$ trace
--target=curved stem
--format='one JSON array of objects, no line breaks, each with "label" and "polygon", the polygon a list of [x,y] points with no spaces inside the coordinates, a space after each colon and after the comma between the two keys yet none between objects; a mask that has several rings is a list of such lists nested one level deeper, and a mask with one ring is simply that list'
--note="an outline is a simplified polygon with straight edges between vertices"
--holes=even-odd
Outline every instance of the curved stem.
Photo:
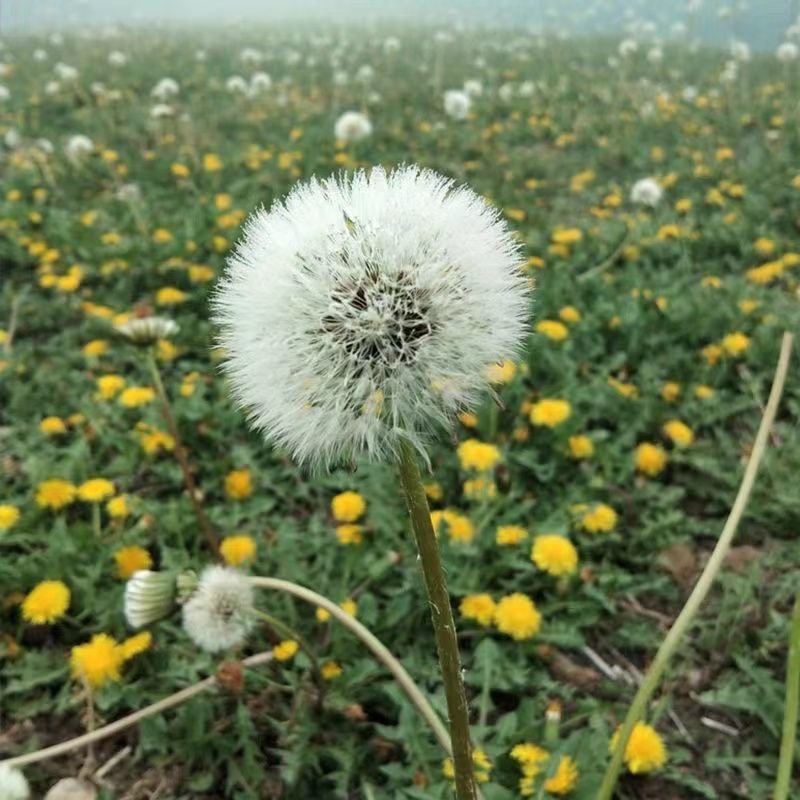
[{"label": "curved stem", "polygon": [[641,719],[651,696],[657,687],[670,659],[676,650],[705,598],[726,556],[749,499],[759,467],[765,451],[770,430],[775,418],[788,368],[793,339],[790,333],[784,333],[781,350],[769,397],[737,496],[719,539],[699,579],[682,610],[658,650],[642,683],[636,693],[627,714],[620,733],[619,739],[597,795],[597,800],[610,800],[622,765],[623,755],[635,724]]},{"label": "curved stem", "polygon": [[182,471],[185,485],[191,501],[196,518],[210,548],[216,556],[219,544],[218,539],[204,511],[201,503],[190,463],[179,433],[170,402],[163,383],[153,350],[151,347],[147,352],[148,365],[158,394],[161,401],[164,415],[170,434],[174,441],[174,453]]},{"label": "curved stem", "polygon": [[448,754],[451,753],[451,743],[447,730],[430,704],[403,666],[395,657],[365,626],[342,610],[338,605],[322,595],[295,583],[281,579],[258,576],[252,576],[248,579],[252,585],[261,588],[282,591],[326,610],[361,641],[390,672],[430,727],[439,742]]},{"label": "curved stem", "polygon": [[[216,676],[210,676],[157,702],[95,730],[61,743],[19,756],[0,761],[0,766],[19,767],[59,756],[113,735],[147,718],[172,708],[213,687],[217,682]],[[241,662],[245,667],[252,667],[273,661],[273,655],[270,650],[247,658]]]},{"label": "curved stem", "polygon": [[447,703],[452,741],[457,800],[474,800],[477,796],[473,772],[467,701],[463,681],[455,625],[440,554],[416,457],[411,445],[405,439],[400,443],[399,463],[400,477],[413,527],[427,591]]},{"label": "curved stem", "polygon": [[796,595],[791,623],[786,681],[786,695],[782,736],[778,769],[774,793],[774,800],[787,800],[790,788],[793,758],[795,750],[800,700],[800,591]]}]

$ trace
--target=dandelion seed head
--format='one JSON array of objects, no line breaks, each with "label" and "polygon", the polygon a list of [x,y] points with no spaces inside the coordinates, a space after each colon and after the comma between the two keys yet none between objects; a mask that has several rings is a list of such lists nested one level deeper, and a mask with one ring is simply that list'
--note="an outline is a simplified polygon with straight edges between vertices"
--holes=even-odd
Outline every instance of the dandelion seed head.
[{"label": "dandelion seed head", "polygon": [[486,366],[514,357],[526,329],[529,297],[517,247],[500,216],[468,188],[458,188],[434,172],[408,166],[386,174],[382,169],[298,185],[283,202],[252,216],[215,296],[216,318],[228,356],[226,367],[236,398],[249,413],[253,425],[290,450],[299,462],[322,466],[363,455],[379,460],[393,454],[401,436],[420,448],[433,424],[449,425],[489,385]]}]

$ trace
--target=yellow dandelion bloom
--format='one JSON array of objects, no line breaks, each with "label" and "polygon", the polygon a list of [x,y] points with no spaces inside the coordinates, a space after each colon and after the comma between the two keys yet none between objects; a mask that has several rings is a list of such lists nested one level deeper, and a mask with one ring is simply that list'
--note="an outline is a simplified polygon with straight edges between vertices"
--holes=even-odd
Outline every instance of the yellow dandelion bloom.
[{"label": "yellow dandelion bloom", "polygon": [[501,455],[499,450],[495,445],[482,442],[476,439],[469,439],[460,443],[457,449],[457,453],[462,470],[468,470],[487,471],[493,469],[496,464],[500,461]]},{"label": "yellow dandelion bloom", "polygon": [[438,536],[442,523],[444,523],[451,540],[456,542],[467,543],[471,542],[474,537],[474,527],[469,518],[454,511],[448,509],[444,510],[436,510],[431,513],[431,519],[434,530]]},{"label": "yellow dandelion bloom", "polygon": [[354,524],[342,524],[337,526],[335,530],[338,542],[342,545],[358,545],[362,543],[363,539],[360,525]]},{"label": "yellow dandelion bloom", "polygon": [[566,795],[573,791],[577,785],[579,777],[577,766],[574,760],[569,755],[563,755],[560,759],[554,775],[544,782],[544,790],[550,794],[557,795]]},{"label": "yellow dandelion bloom", "polygon": [[584,434],[569,436],[568,444],[571,457],[577,460],[583,460],[591,458],[594,453],[594,445],[590,437]]},{"label": "yellow dandelion bloom", "polygon": [[175,287],[162,287],[156,294],[156,304],[160,306],[173,306],[184,302],[188,297],[187,293]]},{"label": "yellow dandelion bloom", "polygon": [[491,364],[486,368],[486,374],[489,381],[495,384],[505,384],[511,381],[514,377],[517,371],[517,365],[512,360],[507,360],[501,363]]},{"label": "yellow dandelion bloom", "polygon": [[527,531],[524,527],[517,525],[505,525],[497,527],[496,534],[496,543],[500,546],[512,546],[518,544],[526,539],[528,535]]},{"label": "yellow dandelion bloom", "polygon": [[220,544],[219,549],[221,556],[228,565],[236,567],[253,561],[256,556],[256,541],[250,536],[242,534],[226,536]]},{"label": "yellow dandelion bloom", "polygon": [[31,623],[39,625],[52,623],[63,617],[69,607],[71,595],[69,589],[63,582],[56,580],[48,580],[41,582],[30,591],[23,600],[21,608],[23,619]]},{"label": "yellow dandelion bloom", "polygon": [[750,341],[749,337],[742,333],[737,331],[726,335],[722,340],[721,345],[727,355],[735,357],[740,355],[746,351],[750,345]]},{"label": "yellow dandelion bloom", "polygon": [[341,666],[335,661],[331,660],[325,662],[320,669],[322,676],[325,680],[333,680],[341,676],[343,671]]},{"label": "yellow dandelion bloom", "polygon": [[688,447],[694,442],[694,434],[691,428],[682,421],[675,419],[670,419],[661,427],[665,435],[676,445],[680,447]]},{"label": "yellow dandelion bloom", "polygon": [[615,510],[606,504],[597,504],[584,513],[581,522],[583,528],[589,533],[608,532],[613,531],[617,524],[618,516]]},{"label": "yellow dandelion bloom", "polygon": [[582,317],[580,311],[573,306],[564,306],[559,312],[559,317],[564,323],[572,324],[580,322]]},{"label": "yellow dandelion bloom", "polygon": [[275,659],[280,662],[286,662],[292,659],[299,650],[299,643],[295,640],[285,640],[274,646],[272,652]]},{"label": "yellow dandelion bloom", "polygon": [[357,521],[362,517],[366,510],[366,501],[360,493],[353,491],[345,491],[335,496],[331,501],[330,507],[332,515],[337,522],[348,523],[353,523]]},{"label": "yellow dandelion bloom", "polygon": [[108,500],[106,504],[106,510],[109,516],[114,519],[123,519],[131,514],[127,495],[119,495]]},{"label": "yellow dandelion bloom", "polygon": [[[635,774],[651,772],[660,769],[666,762],[669,755],[661,737],[653,727],[642,722],[637,722],[628,741],[624,755],[624,761],[630,772]],[[620,729],[619,727],[611,739],[610,747],[611,753],[615,750],[619,739]]]},{"label": "yellow dandelion bloom", "polygon": [[116,641],[108,634],[95,634],[89,642],[72,648],[71,655],[71,661],[72,673],[75,678],[83,678],[95,689],[111,681],[117,681],[121,678],[120,671],[124,659],[122,649]]},{"label": "yellow dandelion bloom", "polygon": [[137,571],[150,569],[153,565],[153,561],[149,552],[145,549],[139,546],[134,545],[121,548],[114,553],[114,557],[117,567],[117,575],[121,580],[126,580],[132,576]]},{"label": "yellow dandelion bloom", "polygon": [[16,506],[8,504],[0,504],[0,532],[8,530],[14,525],[16,524],[20,517],[20,510]]},{"label": "yellow dandelion bloom", "polygon": [[533,405],[530,414],[530,420],[533,425],[553,428],[565,421],[571,416],[571,406],[569,402],[559,399],[542,399]]},{"label": "yellow dandelion bloom", "polygon": [[497,603],[494,614],[495,624],[499,631],[506,634],[519,641],[531,638],[538,632],[541,626],[541,615],[533,601],[527,596],[521,593],[514,593],[504,597]]},{"label": "yellow dandelion bloom", "polygon": [[150,632],[145,631],[134,635],[124,640],[119,646],[121,659],[125,662],[150,649],[152,645],[152,636]]},{"label": "yellow dandelion bloom", "polygon": [[230,499],[237,500],[242,500],[246,499],[251,495],[253,490],[251,473],[248,468],[233,470],[226,475],[224,482],[225,493]]},{"label": "yellow dandelion bloom", "polygon": [[542,334],[549,339],[553,341],[562,341],[567,338],[569,334],[569,330],[565,324],[556,320],[545,319],[538,322],[535,327],[536,331]]},{"label": "yellow dandelion bloom", "polygon": [[559,577],[576,572],[578,561],[578,552],[570,540],[562,535],[554,534],[543,534],[535,537],[531,553],[531,559],[539,569],[555,577]]},{"label": "yellow dandelion bloom", "polygon": [[53,510],[59,510],[74,502],[76,491],[76,487],[71,483],[67,481],[59,479],[51,479],[39,483],[37,487],[36,498],[37,505],[43,508],[47,508]]},{"label": "yellow dandelion bloom", "polygon": [[115,493],[115,489],[114,485],[111,481],[104,478],[93,478],[82,483],[77,489],[77,495],[80,500],[91,503],[99,503],[111,497]]},{"label": "yellow dandelion bloom", "polygon": [[39,426],[41,432],[46,435],[51,436],[61,435],[67,432],[67,428],[65,422],[60,417],[54,416],[49,416],[42,419]]},{"label": "yellow dandelion bloom", "polygon": [[352,617],[356,617],[358,607],[356,601],[349,598],[339,603],[339,607],[347,614]]},{"label": "yellow dandelion bloom", "polygon": [[459,608],[462,617],[476,621],[484,627],[488,626],[493,623],[495,608],[495,603],[491,595],[484,593],[465,596],[461,602]]},{"label": "yellow dandelion bloom", "polygon": [[152,402],[155,397],[155,392],[153,388],[148,386],[134,386],[124,389],[119,396],[119,401],[122,406],[128,408],[137,408],[143,406]]},{"label": "yellow dandelion bloom", "polygon": [[98,397],[103,400],[110,400],[117,396],[125,387],[125,380],[121,376],[113,374],[110,374],[97,377],[96,382]]},{"label": "yellow dandelion bloom", "polygon": [[634,458],[636,469],[640,472],[650,477],[656,476],[666,467],[668,459],[666,452],[658,445],[648,442],[644,442],[636,447]]}]

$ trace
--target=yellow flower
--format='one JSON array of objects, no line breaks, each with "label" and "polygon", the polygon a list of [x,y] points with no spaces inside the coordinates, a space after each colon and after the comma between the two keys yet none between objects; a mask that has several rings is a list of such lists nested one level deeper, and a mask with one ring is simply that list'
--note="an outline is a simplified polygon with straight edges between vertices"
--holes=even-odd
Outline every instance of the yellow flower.
[{"label": "yellow flower", "polygon": [[726,335],[722,340],[721,345],[726,354],[735,357],[740,355],[747,350],[750,344],[750,338],[742,333],[737,331]]},{"label": "yellow flower", "polygon": [[365,513],[366,507],[366,502],[360,493],[353,491],[345,491],[335,496],[331,501],[331,511],[334,518],[337,522],[348,523],[354,523]]},{"label": "yellow flower", "polygon": [[707,364],[711,366],[717,363],[724,353],[722,346],[713,343],[702,348],[702,354]]},{"label": "yellow flower", "polygon": [[510,752],[510,756],[513,760],[517,761],[527,774],[530,772],[534,775],[539,773],[549,758],[548,751],[533,743],[524,742],[514,746]]},{"label": "yellow flower", "polygon": [[611,531],[617,526],[618,516],[615,510],[606,504],[597,504],[584,513],[581,521],[582,527],[589,533],[607,532]]},{"label": "yellow flower", "polygon": [[231,195],[226,193],[217,193],[214,199],[215,207],[218,211],[227,211],[231,206],[233,201]]},{"label": "yellow flower", "polygon": [[474,527],[471,521],[465,516],[451,510],[436,510],[431,513],[431,519],[434,530],[438,537],[442,522],[444,522],[451,540],[456,542],[467,543],[471,542],[474,537]]},{"label": "yellow flower", "polygon": [[680,447],[688,447],[694,442],[694,434],[691,428],[680,420],[673,419],[667,421],[663,426],[662,430],[667,437],[675,444]]},{"label": "yellow flower", "polygon": [[556,534],[544,534],[535,537],[531,553],[531,559],[539,569],[555,577],[559,577],[576,572],[578,561],[578,553],[571,541],[566,537]]},{"label": "yellow flower", "polygon": [[[637,722],[628,741],[624,755],[624,761],[630,772],[636,774],[654,771],[663,767],[667,760],[668,754],[662,739],[654,728],[642,722]],[[618,728],[611,740],[610,749],[613,754],[619,739],[620,728]]]},{"label": "yellow flower", "polygon": [[539,631],[541,624],[541,616],[534,603],[529,597],[521,593],[514,593],[503,598],[497,603],[494,614],[494,621],[499,631],[506,634],[519,641],[531,638]]},{"label": "yellow flower", "polygon": [[544,786],[545,791],[554,795],[564,795],[568,794],[574,790],[578,781],[579,775],[576,763],[569,755],[563,755],[560,759],[555,774],[550,778],[545,781]]},{"label": "yellow flower", "polygon": [[692,208],[693,204],[690,198],[681,198],[675,203],[674,207],[677,213],[683,214],[688,213]]},{"label": "yellow flower", "polygon": [[666,465],[668,460],[666,452],[659,446],[649,442],[644,442],[637,446],[634,457],[636,469],[646,475],[652,477],[662,472]]},{"label": "yellow flower", "polygon": [[156,454],[162,450],[167,451],[173,451],[175,443],[174,439],[170,434],[140,422],[137,427],[142,448],[146,454],[151,455]]},{"label": "yellow flower", "polygon": [[221,170],[223,165],[218,155],[214,153],[205,153],[202,160],[203,169],[208,172],[215,172]]},{"label": "yellow flower", "polygon": [[299,649],[299,644],[297,641],[289,639],[281,642],[273,647],[272,652],[275,659],[280,662],[285,662],[290,660],[295,656]]},{"label": "yellow flower", "polygon": [[173,163],[170,168],[173,175],[180,178],[184,178],[189,176],[190,172],[188,167],[183,164],[179,163]]},{"label": "yellow flower", "polygon": [[568,401],[558,399],[543,399],[534,404],[530,413],[530,420],[533,425],[553,428],[568,419],[571,414],[571,407]]},{"label": "yellow flower", "polygon": [[315,612],[315,616],[318,622],[325,622],[329,620],[332,614],[326,609],[321,607],[318,607]]},{"label": "yellow flower", "polygon": [[86,481],[79,486],[77,490],[77,495],[80,500],[91,503],[99,503],[111,497],[115,492],[114,484],[110,481],[104,478],[95,478]]},{"label": "yellow flower", "polygon": [[22,617],[28,622],[39,625],[53,623],[65,615],[70,603],[70,590],[63,582],[56,580],[48,580],[41,582],[28,593],[22,604]]},{"label": "yellow flower", "polygon": [[104,400],[109,400],[114,398],[125,386],[125,380],[121,376],[113,374],[109,374],[101,376],[96,379],[96,383],[99,397]]},{"label": "yellow flower", "polygon": [[352,617],[355,617],[357,613],[357,602],[349,598],[339,603],[340,608],[347,614]]},{"label": "yellow flower", "polygon": [[715,395],[715,391],[712,387],[705,385],[698,385],[694,391],[696,397],[701,400],[705,400],[709,399]]},{"label": "yellow flower", "polygon": [[579,322],[581,319],[581,315],[578,309],[573,306],[564,306],[559,312],[559,316],[562,321],[569,324],[573,324]]},{"label": "yellow flower", "polygon": [[137,571],[150,569],[153,565],[153,561],[151,556],[147,550],[139,546],[135,546],[122,547],[114,553],[114,557],[117,567],[117,576],[124,581],[131,577]]},{"label": "yellow flower", "polygon": [[457,415],[459,420],[465,427],[469,428],[473,428],[477,427],[478,423],[478,419],[477,415],[472,412],[462,412]]},{"label": "yellow flower", "polygon": [[768,256],[772,254],[775,250],[775,245],[773,241],[765,237],[759,237],[754,243],[754,248],[759,255]]},{"label": "yellow flower", "polygon": [[495,465],[499,462],[501,457],[499,449],[495,445],[487,443],[481,442],[475,439],[469,439],[458,445],[457,454],[460,462],[461,468],[465,470],[472,469],[480,471],[487,471],[493,469]]},{"label": "yellow flower", "polygon": [[126,639],[119,645],[120,656],[123,663],[150,649],[152,645],[152,636],[150,632],[145,631],[134,635]]},{"label": "yellow flower", "polygon": [[107,341],[98,339],[89,342],[81,349],[86,357],[98,357],[105,354],[108,350],[109,346]]},{"label": "yellow flower", "polygon": [[429,500],[436,502],[441,501],[444,495],[442,487],[439,483],[433,482],[424,485],[425,492]]},{"label": "yellow flower", "polygon": [[247,498],[251,495],[253,490],[250,470],[246,468],[233,470],[226,475],[224,483],[225,491],[226,495],[231,499],[236,500],[243,500]]},{"label": "yellow flower", "polygon": [[554,341],[562,341],[568,337],[569,331],[565,324],[559,321],[555,320],[544,319],[537,323],[535,327],[537,332],[541,333],[548,338]]},{"label": "yellow flower", "polygon": [[153,388],[148,386],[133,386],[123,390],[118,398],[121,405],[127,408],[137,408],[143,406],[152,402],[155,397],[155,392]]},{"label": "yellow flower", "polygon": [[40,507],[55,510],[60,510],[73,502],[75,498],[76,490],[75,486],[70,482],[59,479],[49,479],[38,484],[36,496],[36,502]]},{"label": "yellow flower", "polygon": [[120,669],[124,660],[122,648],[111,636],[103,633],[95,634],[89,642],[72,648],[71,655],[72,672],[74,677],[83,678],[94,688],[99,687],[110,681],[118,681],[120,677]]},{"label": "yellow flower", "polygon": [[677,401],[681,393],[681,384],[671,381],[663,385],[660,391],[662,398],[667,402],[673,403]]},{"label": "yellow flower", "polygon": [[514,361],[507,360],[501,363],[491,364],[486,368],[486,374],[489,381],[496,384],[505,384],[511,381],[517,372],[517,367]]},{"label": "yellow flower", "polygon": [[363,539],[360,526],[356,524],[342,524],[337,526],[335,530],[338,541],[342,545],[358,545],[362,543]]},{"label": "yellow flower", "polygon": [[236,567],[252,561],[256,555],[256,542],[251,536],[243,535],[234,535],[225,537],[220,544],[219,550],[224,560],[228,565]]},{"label": "yellow flower", "polygon": [[42,433],[49,436],[54,436],[63,434],[67,432],[67,428],[64,422],[60,417],[54,416],[48,416],[41,420],[39,428]]},{"label": "yellow flower", "polygon": [[583,237],[582,231],[577,228],[562,228],[558,227],[552,233],[551,238],[553,243],[563,245],[571,245],[580,242]]},{"label": "yellow flower", "polygon": [[0,504],[0,532],[10,529],[20,519],[20,512],[17,507],[9,504]]},{"label": "yellow flower", "polygon": [[109,516],[114,519],[123,519],[130,515],[130,509],[128,503],[128,496],[123,494],[109,499],[106,505],[106,510]]},{"label": "yellow flower", "polygon": [[501,546],[512,546],[518,544],[527,538],[528,534],[527,530],[523,527],[518,525],[506,525],[497,527],[496,536],[496,543]]},{"label": "yellow flower", "polygon": [[174,287],[162,287],[156,294],[156,304],[160,306],[171,306],[179,304],[185,301],[188,296],[186,292]]},{"label": "yellow flower", "polygon": [[331,660],[325,662],[320,669],[322,676],[325,680],[332,680],[337,678],[343,673],[342,667],[335,661]]},{"label": "yellow flower", "polygon": [[589,436],[581,434],[569,437],[568,443],[571,457],[580,460],[591,458],[594,453],[594,445]]},{"label": "yellow flower", "polygon": [[486,593],[465,596],[461,602],[459,608],[462,618],[476,620],[480,625],[485,627],[490,625],[494,619],[495,603],[492,597]]},{"label": "yellow flower", "polygon": [[609,377],[607,383],[610,386],[621,395],[630,399],[638,398],[638,389],[634,384],[627,382],[627,383],[619,380],[613,377]]}]

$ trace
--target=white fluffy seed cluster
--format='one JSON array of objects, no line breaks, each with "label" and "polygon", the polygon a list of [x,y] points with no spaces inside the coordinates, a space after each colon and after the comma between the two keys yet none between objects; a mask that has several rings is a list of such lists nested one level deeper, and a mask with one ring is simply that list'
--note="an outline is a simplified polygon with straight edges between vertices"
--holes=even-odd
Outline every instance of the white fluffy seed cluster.
[{"label": "white fluffy seed cluster", "polygon": [[521,270],[520,252],[499,214],[474,192],[433,172],[410,166],[387,173],[381,169],[298,185],[284,201],[252,215],[215,295],[215,316],[227,356],[226,368],[238,402],[247,410],[253,425],[289,449],[300,463],[326,466],[363,456],[380,460],[394,453],[401,436],[420,448],[433,424],[451,424],[456,413],[471,406],[487,385],[486,366],[514,357],[528,326],[529,289]]},{"label": "white fluffy seed cluster", "polygon": [[663,189],[655,179],[649,177],[638,180],[634,183],[632,187],[630,196],[633,203],[653,207],[657,206],[661,201],[663,194]]},{"label": "white fluffy seed cluster", "polygon": [[183,627],[191,639],[201,648],[212,653],[240,646],[245,640],[253,624],[253,591],[245,575],[229,567],[211,566],[204,569],[195,592],[183,606]]},{"label": "white fluffy seed cluster", "polygon": [[27,800],[30,796],[30,789],[27,781],[22,772],[16,768],[4,765],[0,765],[0,800]]}]

